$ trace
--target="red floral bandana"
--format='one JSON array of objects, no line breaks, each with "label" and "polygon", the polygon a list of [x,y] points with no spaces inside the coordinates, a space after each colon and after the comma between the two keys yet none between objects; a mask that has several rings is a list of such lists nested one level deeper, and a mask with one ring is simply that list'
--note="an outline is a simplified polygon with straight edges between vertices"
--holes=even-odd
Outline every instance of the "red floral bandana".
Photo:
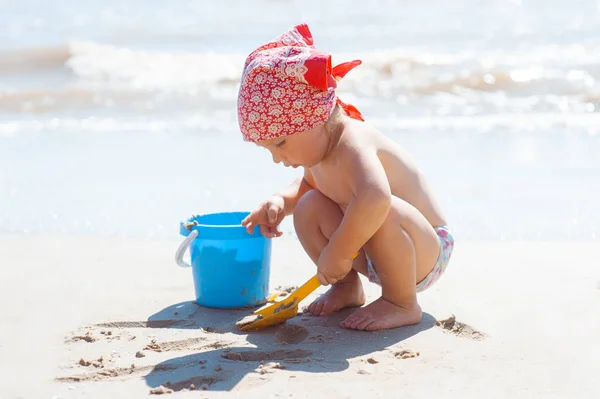
[{"label": "red floral bandana", "polygon": [[360,60],[344,63],[332,68],[331,54],[314,49],[312,36],[307,24],[300,24],[253,51],[247,58],[245,63],[238,96],[238,121],[245,140],[254,142],[286,136],[311,129],[327,121],[336,103],[340,105],[349,116],[362,121],[361,113],[352,105],[343,103],[335,94],[336,83],[352,69],[361,64]]}]

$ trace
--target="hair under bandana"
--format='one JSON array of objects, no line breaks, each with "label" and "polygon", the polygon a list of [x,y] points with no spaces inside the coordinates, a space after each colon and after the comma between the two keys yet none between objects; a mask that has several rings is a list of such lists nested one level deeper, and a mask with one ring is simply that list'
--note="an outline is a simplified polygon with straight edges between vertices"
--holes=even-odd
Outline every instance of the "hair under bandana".
[{"label": "hair under bandana", "polygon": [[250,53],[245,62],[238,97],[238,121],[245,140],[254,142],[286,136],[311,129],[327,121],[336,103],[342,107],[348,116],[363,121],[360,112],[352,105],[343,103],[336,95],[337,82],[352,69],[361,64],[360,60],[351,61],[332,68],[331,54],[314,49],[312,36],[307,24],[300,24]]}]

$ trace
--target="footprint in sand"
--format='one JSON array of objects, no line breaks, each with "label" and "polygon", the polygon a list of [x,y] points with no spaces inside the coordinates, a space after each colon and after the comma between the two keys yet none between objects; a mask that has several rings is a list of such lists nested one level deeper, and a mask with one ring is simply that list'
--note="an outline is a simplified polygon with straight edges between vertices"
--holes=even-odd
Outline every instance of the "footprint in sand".
[{"label": "footprint in sand", "polygon": [[453,315],[446,319],[440,320],[436,320],[436,326],[440,327],[445,331],[461,337],[468,338],[474,340],[481,340],[487,337],[486,334],[464,323],[457,321],[455,315]]}]

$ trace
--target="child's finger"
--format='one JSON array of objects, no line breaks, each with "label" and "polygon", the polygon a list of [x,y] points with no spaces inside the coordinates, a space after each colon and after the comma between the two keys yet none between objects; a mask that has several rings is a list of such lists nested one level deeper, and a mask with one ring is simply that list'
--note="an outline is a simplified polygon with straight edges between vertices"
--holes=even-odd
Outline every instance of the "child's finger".
[{"label": "child's finger", "polygon": [[269,226],[269,230],[273,235],[278,237],[282,235],[283,233],[279,230],[278,226]]},{"label": "child's finger", "polygon": [[275,205],[271,204],[267,212],[269,223],[275,223],[277,220],[278,211]]},{"label": "child's finger", "polygon": [[321,272],[317,272],[317,276],[320,283],[324,286],[328,286],[329,284],[329,283],[326,278]]},{"label": "child's finger", "polygon": [[279,231],[276,227],[272,227],[264,225],[260,225],[261,231],[261,232],[265,237],[270,238],[280,237],[283,233]]},{"label": "child's finger", "polygon": [[244,225],[253,222],[257,217],[257,212],[256,210],[252,212],[243,219],[241,223]]},{"label": "child's finger", "polygon": [[276,229],[272,229],[270,233],[273,238],[277,237],[281,237],[283,234],[284,233]]},{"label": "child's finger", "polygon": [[275,227],[270,227],[271,232],[273,233],[274,237],[279,237],[283,235],[283,232],[279,230],[278,226],[273,226]]},{"label": "child's finger", "polygon": [[260,224],[262,225],[259,225],[260,233],[265,237],[270,238],[271,232],[270,234],[270,230],[268,226],[264,225]]},{"label": "child's finger", "polygon": [[254,224],[252,222],[248,222],[246,226],[246,229],[249,234],[252,234],[254,230]]}]

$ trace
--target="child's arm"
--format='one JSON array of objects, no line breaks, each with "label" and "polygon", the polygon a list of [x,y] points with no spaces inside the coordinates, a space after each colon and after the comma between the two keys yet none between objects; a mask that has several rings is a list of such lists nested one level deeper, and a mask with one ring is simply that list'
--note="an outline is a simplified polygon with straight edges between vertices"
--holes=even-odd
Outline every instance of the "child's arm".
[{"label": "child's arm", "polygon": [[343,175],[346,179],[353,193],[353,197],[346,209],[344,217],[339,227],[330,240],[327,250],[334,259],[351,259],[379,229],[387,217],[391,204],[391,189],[384,169],[375,151],[367,149],[353,149],[347,148],[339,153],[338,164],[339,170],[344,171]]},{"label": "child's arm", "polygon": [[255,226],[260,226],[260,231],[265,237],[272,238],[281,236],[283,233],[278,230],[279,225],[285,217],[293,213],[296,206],[302,195],[313,188],[314,180],[308,170],[305,170],[304,176],[297,179],[289,186],[275,194],[265,201],[256,209],[247,216],[241,223],[246,228],[249,233],[252,233]]}]

